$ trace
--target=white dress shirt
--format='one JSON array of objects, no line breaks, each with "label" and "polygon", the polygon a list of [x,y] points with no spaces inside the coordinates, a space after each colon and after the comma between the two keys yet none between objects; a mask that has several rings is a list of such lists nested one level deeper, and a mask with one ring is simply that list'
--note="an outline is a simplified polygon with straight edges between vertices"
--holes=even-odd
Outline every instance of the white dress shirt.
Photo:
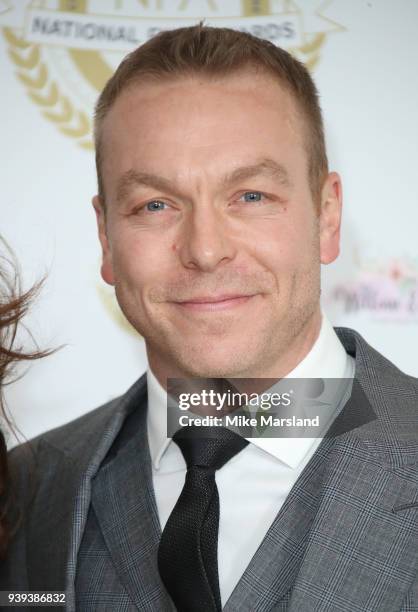
[{"label": "white dress shirt", "polygon": [[[215,474],[219,494],[220,508],[218,547],[218,565],[221,600],[224,606],[279,511],[295,482],[321,442],[321,438],[251,438],[248,445]],[[180,449],[167,435],[167,394],[149,368],[147,373],[148,393],[148,418],[147,423],[154,489],[161,527],[163,529],[184,485],[186,465]],[[338,378],[350,379],[354,377],[355,361],[346,352],[327,318],[323,315],[319,336],[310,351],[288,376],[292,378]],[[337,411],[341,398],[336,401],[335,414]]]}]

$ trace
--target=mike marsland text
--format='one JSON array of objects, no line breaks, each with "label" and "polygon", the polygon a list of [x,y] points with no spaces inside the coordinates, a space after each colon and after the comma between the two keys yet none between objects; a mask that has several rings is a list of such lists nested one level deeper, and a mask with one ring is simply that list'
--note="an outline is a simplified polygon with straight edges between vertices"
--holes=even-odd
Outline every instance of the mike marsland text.
[{"label": "mike marsland text", "polygon": [[320,424],[318,415],[311,418],[303,418],[294,416],[286,417],[279,417],[271,415],[265,415],[261,414],[256,417],[252,417],[243,415],[228,415],[224,417],[211,416],[197,417],[193,415],[181,415],[179,418],[179,425],[182,427],[191,425],[204,427],[211,426],[254,427],[262,426],[281,427],[319,427]]}]

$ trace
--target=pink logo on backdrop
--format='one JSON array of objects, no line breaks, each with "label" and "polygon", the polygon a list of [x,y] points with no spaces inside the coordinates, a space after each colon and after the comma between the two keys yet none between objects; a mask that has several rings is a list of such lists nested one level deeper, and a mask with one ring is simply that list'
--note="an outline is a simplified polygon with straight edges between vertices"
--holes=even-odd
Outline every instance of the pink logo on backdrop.
[{"label": "pink logo on backdrop", "polygon": [[342,313],[349,315],[364,313],[369,313],[379,319],[405,321],[418,321],[418,260],[403,258],[399,258],[383,262],[374,260],[359,264],[353,279],[337,283],[331,290],[329,297],[330,301],[341,309]]}]

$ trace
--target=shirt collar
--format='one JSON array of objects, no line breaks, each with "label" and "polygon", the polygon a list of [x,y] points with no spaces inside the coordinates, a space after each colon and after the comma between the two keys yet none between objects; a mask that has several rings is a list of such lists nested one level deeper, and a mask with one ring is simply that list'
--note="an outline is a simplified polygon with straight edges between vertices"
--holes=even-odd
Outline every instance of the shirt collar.
[{"label": "shirt collar", "polygon": [[171,438],[167,438],[167,394],[165,390],[156,378],[149,367],[147,373],[148,405],[148,412],[147,425],[149,446],[151,458],[155,469],[159,469],[161,458],[165,452],[171,441]]},{"label": "shirt collar", "polygon": [[[288,374],[287,378],[352,378],[354,374],[354,359],[348,356],[345,350],[328,319],[323,313],[319,336],[309,352],[299,364]],[[171,442],[171,438],[167,438],[167,395],[165,390],[158,381],[149,367],[147,373],[148,399],[148,412],[147,425],[150,453],[154,468],[158,470],[160,466],[160,461]],[[292,468],[296,468],[304,459],[314,444],[319,442],[316,438],[249,438],[250,443],[275,457]]]}]

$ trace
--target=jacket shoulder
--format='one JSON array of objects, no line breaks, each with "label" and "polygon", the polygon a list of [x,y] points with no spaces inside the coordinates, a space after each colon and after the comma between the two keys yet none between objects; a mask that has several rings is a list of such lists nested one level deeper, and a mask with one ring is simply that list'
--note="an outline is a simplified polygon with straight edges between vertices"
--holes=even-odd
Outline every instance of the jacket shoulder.
[{"label": "jacket shoulder", "polygon": [[13,471],[16,466],[24,465],[28,459],[39,464],[46,448],[53,451],[57,451],[75,459],[84,456],[86,452],[93,451],[116,416],[119,412],[122,418],[129,410],[133,401],[135,402],[146,393],[146,377],[144,374],[126,393],[65,424],[43,433],[11,450],[9,454],[9,463]]},{"label": "jacket shoulder", "polygon": [[390,361],[365,341],[360,334],[348,328],[334,328],[348,354],[355,356],[355,377],[365,395],[365,400],[371,407],[375,417],[368,426],[361,429],[363,437],[373,437],[381,440],[384,447],[388,439],[397,440],[399,444],[406,443],[418,453],[417,441],[418,437],[418,379],[403,372]]},{"label": "jacket shoulder", "polygon": [[418,378],[407,374],[400,370],[395,364],[369,344],[359,333],[349,328],[341,327],[336,327],[335,330],[347,353],[356,358],[356,368],[359,368],[361,374],[374,375],[377,383],[383,386],[395,384],[399,388],[405,388],[417,393],[418,391]]}]

